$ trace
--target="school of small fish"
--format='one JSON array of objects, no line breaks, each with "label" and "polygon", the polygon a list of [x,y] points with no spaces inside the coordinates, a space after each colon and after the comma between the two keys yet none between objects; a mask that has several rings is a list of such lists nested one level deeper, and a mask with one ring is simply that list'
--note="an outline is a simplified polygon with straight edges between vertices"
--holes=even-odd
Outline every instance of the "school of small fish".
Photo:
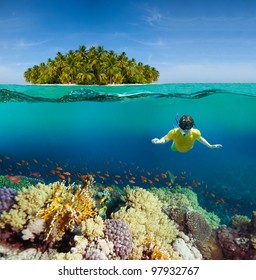
[{"label": "school of small fish", "polygon": [[20,176],[36,178],[44,182],[65,181],[67,185],[73,182],[81,183],[88,174],[92,175],[103,191],[106,188],[113,192],[113,184],[121,188],[127,185],[132,185],[141,186],[146,188],[159,187],[173,187],[179,185],[190,189],[197,193],[197,195],[206,200],[207,200],[207,208],[212,211],[217,209],[218,212],[235,213],[239,211],[243,206],[238,203],[234,205],[228,201],[228,197],[217,191],[212,191],[206,182],[194,180],[189,173],[185,171],[180,172],[180,174],[174,175],[170,170],[162,171],[156,168],[153,170],[146,170],[137,166],[128,167],[128,164],[121,161],[118,162],[117,175],[110,172],[111,162],[105,162],[105,170],[90,170],[86,163],[82,168],[65,162],[56,162],[48,157],[42,161],[34,158],[29,160],[22,159],[18,161],[12,160],[11,156],[0,156],[0,175],[6,175],[6,179],[10,180],[12,183],[17,184],[21,181]]}]

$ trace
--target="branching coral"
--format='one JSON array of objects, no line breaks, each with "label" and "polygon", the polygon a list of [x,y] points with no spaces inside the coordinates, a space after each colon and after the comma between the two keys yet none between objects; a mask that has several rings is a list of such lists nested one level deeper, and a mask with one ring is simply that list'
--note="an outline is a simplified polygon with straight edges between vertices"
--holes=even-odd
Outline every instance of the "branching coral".
[{"label": "branching coral", "polygon": [[46,206],[37,213],[36,217],[44,219],[46,222],[46,234],[45,239],[47,240],[49,238],[50,234],[54,240],[60,240],[67,230],[73,231],[76,225],[80,225],[82,222],[88,218],[94,217],[96,213],[94,206],[94,202],[89,189],[93,179],[90,175],[86,184],[83,186],[79,185],[76,189],[73,184],[66,188],[63,184],[59,183],[54,187],[52,196],[47,202]]}]

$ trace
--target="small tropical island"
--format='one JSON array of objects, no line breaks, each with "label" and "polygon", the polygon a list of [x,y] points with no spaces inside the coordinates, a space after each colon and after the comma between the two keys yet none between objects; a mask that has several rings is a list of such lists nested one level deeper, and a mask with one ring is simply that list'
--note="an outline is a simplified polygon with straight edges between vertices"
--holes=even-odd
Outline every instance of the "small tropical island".
[{"label": "small tropical island", "polygon": [[113,50],[109,51],[105,50],[103,46],[93,46],[88,49],[84,44],[76,50],[69,50],[67,54],[63,54],[59,51],[53,60],[49,58],[46,63],[42,63],[26,70],[24,74],[25,81],[34,84],[68,84],[91,85],[125,84],[143,84],[155,82],[159,79],[159,73],[155,68],[148,65],[145,65],[141,62],[136,62],[135,58],[129,59],[125,52],[117,55]]}]

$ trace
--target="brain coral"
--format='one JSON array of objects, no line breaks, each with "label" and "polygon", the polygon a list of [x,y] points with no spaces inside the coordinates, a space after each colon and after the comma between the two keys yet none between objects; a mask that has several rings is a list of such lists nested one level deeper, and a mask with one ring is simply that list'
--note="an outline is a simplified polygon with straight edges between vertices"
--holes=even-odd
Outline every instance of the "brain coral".
[{"label": "brain coral", "polygon": [[126,205],[116,212],[111,215],[115,219],[120,219],[128,223],[132,233],[133,241],[133,248],[131,256],[130,255],[131,259],[141,259],[142,255],[143,247],[143,242],[149,237],[157,241],[163,250],[168,251],[171,257],[174,253],[170,244],[176,237],[178,233],[177,227],[173,221],[169,220],[167,216],[161,211],[162,203],[153,194],[146,190],[138,187],[130,188],[129,186],[125,188],[126,200]]},{"label": "brain coral", "polygon": [[202,243],[208,239],[210,237],[211,233],[211,229],[203,215],[195,211],[188,211],[186,214],[186,223],[188,227],[189,231],[192,235],[194,239],[198,242]]}]

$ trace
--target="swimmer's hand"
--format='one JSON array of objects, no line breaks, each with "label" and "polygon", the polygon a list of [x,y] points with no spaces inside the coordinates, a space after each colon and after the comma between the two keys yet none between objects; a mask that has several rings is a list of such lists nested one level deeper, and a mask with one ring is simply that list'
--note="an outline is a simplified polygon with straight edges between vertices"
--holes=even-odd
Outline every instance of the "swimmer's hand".
[{"label": "swimmer's hand", "polygon": [[224,147],[220,144],[214,144],[213,146],[212,144],[210,148],[212,149]]},{"label": "swimmer's hand", "polygon": [[150,141],[154,144],[163,144],[164,143],[163,138],[159,139],[157,138],[155,138]]}]

